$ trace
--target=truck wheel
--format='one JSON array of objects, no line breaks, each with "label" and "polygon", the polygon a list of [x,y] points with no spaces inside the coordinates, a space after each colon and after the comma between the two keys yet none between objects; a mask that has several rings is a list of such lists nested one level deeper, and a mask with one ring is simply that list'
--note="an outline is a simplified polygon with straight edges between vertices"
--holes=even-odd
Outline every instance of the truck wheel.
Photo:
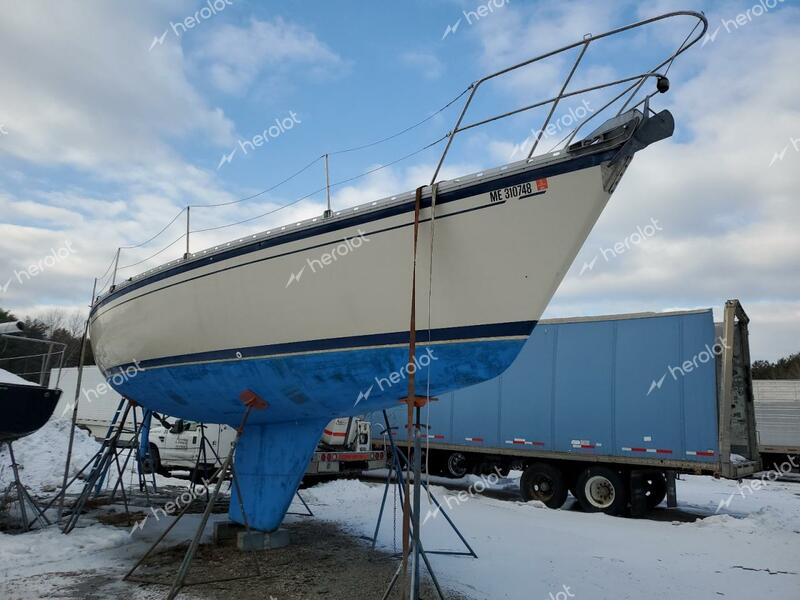
[{"label": "truck wheel", "polygon": [[664,473],[659,471],[648,474],[644,481],[645,485],[646,503],[648,509],[652,509],[659,505],[666,497],[667,491],[666,479]]},{"label": "truck wheel", "polygon": [[447,457],[445,465],[445,476],[458,479],[467,476],[469,469],[468,458],[462,452],[452,452]]},{"label": "truck wheel", "polygon": [[561,470],[551,465],[543,463],[536,463],[526,468],[522,475],[520,483],[520,490],[525,501],[536,500],[543,502],[548,508],[559,509],[566,500],[568,489]]},{"label": "truck wheel", "polygon": [[158,449],[154,444],[149,444],[149,456],[142,461],[142,469],[144,473],[149,474],[156,473],[161,474],[161,468],[160,457]]},{"label": "truck wheel", "polygon": [[576,486],[577,499],[585,512],[602,512],[612,515],[621,515],[627,506],[628,498],[625,479],[616,471],[607,467],[600,466],[587,468],[579,475]]}]

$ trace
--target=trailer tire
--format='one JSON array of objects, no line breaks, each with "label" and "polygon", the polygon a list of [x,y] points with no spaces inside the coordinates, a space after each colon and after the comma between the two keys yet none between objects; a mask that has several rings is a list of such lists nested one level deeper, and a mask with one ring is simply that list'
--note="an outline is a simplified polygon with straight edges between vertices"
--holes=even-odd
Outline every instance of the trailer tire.
[{"label": "trailer tire", "polygon": [[659,471],[647,474],[645,481],[646,504],[648,509],[652,509],[659,505],[665,498],[667,494],[667,487],[665,474]]},{"label": "trailer tire", "polygon": [[467,456],[460,452],[450,452],[447,456],[444,462],[444,475],[450,478],[459,479],[465,477],[469,472],[470,465]]},{"label": "trailer tire", "polygon": [[621,515],[627,507],[628,501],[627,484],[624,477],[617,471],[608,467],[600,466],[586,468],[579,476],[576,485],[577,499],[585,512],[603,512],[610,515]]},{"label": "trailer tire", "polygon": [[544,503],[548,508],[557,509],[563,505],[567,498],[568,488],[563,474],[560,469],[552,465],[544,463],[535,463],[525,468],[520,481],[520,491],[525,501],[537,500]]}]

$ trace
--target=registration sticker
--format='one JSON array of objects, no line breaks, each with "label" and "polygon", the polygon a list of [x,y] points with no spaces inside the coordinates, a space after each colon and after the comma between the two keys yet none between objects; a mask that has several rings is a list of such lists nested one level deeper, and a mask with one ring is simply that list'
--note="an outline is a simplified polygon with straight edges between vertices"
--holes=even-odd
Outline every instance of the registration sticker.
[{"label": "registration sticker", "polygon": [[546,178],[533,181],[496,190],[490,192],[490,201],[493,203],[516,199],[523,199],[543,194],[548,190],[548,182]]}]

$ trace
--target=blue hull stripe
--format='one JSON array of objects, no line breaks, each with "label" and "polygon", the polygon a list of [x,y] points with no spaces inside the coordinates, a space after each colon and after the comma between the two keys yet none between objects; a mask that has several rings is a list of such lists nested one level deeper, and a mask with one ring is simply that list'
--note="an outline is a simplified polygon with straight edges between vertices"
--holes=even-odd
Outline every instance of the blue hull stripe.
[{"label": "blue hull stripe", "polygon": [[[190,261],[143,279],[110,294],[94,306],[92,313],[105,304],[138,288],[181,273],[245,254],[299,240],[308,238],[413,211],[415,202],[412,201],[378,210],[366,212],[298,231],[292,231],[282,235],[214,254],[203,259]],[[491,191],[500,188],[528,182],[539,178],[550,177],[592,167],[611,160],[615,157],[617,150],[608,150],[603,152],[581,156],[555,164],[493,180],[438,195],[436,204],[444,204]],[[423,209],[431,205],[431,195],[423,196],[421,204]]]},{"label": "blue hull stripe", "polygon": [[[409,343],[409,331],[313,340],[298,342],[219,350],[139,361],[139,365],[144,368],[208,362],[213,361],[238,359],[352,349],[367,347],[386,346],[405,344]],[[518,322],[431,329],[430,342],[445,342],[479,340],[491,338],[529,337],[537,321],[522,321]],[[428,340],[427,330],[418,330],[418,344],[422,347]],[[133,362],[109,368],[108,376],[133,365]]]}]

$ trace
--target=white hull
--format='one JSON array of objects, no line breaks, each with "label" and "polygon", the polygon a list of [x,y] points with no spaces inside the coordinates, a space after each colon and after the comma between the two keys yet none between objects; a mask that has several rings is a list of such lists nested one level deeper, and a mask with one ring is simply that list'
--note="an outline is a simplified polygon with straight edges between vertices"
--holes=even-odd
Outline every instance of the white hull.
[{"label": "white hull", "polygon": [[[96,360],[104,370],[129,363],[189,356],[205,353],[408,331],[409,321],[413,211],[391,216],[215,262],[143,286],[99,306],[92,317],[91,334]],[[607,202],[610,194],[604,190],[600,165],[547,178],[547,191],[526,198],[512,197],[493,202],[488,192],[436,205],[433,287],[430,300],[432,329],[457,328],[488,324],[530,322],[539,318]],[[417,322],[422,340],[428,325],[429,268],[431,227],[429,207],[420,214],[417,274]],[[510,188],[510,195],[532,189],[528,186]]]}]

